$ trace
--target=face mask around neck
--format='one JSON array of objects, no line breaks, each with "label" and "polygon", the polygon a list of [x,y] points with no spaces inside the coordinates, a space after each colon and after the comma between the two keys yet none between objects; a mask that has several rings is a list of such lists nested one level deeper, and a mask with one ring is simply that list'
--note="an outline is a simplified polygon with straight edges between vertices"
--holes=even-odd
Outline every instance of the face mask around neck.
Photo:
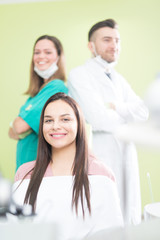
[{"label": "face mask around neck", "polygon": [[57,58],[56,62],[53,63],[48,69],[44,70],[40,70],[35,66],[34,65],[34,70],[38,75],[44,79],[48,79],[58,70],[58,66],[57,65],[58,60]]},{"label": "face mask around neck", "polygon": [[112,68],[116,65],[117,62],[108,63],[108,62],[103,59],[100,55],[96,55],[98,56],[94,57],[95,61],[99,63],[102,67],[107,68],[107,67]]},{"label": "face mask around neck", "polygon": [[102,55],[98,55],[97,50],[96,52],[96,48],[94,42],[92,42],[93,53],[93,57],[99,64],[105,68],[107,67],[111,68],[115,66],[117,62],[116,61],[114,62],[109,63],[100,56]]}]

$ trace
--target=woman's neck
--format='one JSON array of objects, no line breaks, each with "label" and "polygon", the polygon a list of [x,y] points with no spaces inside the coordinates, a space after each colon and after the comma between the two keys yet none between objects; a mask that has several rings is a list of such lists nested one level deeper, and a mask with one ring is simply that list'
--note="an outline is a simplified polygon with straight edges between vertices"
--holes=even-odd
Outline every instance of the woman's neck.
[{"label": "woman's neck", "polygon": [[56,176],[72,175],[72,169],[74,161],[76,151],[76,147],[72,145],[70,146],[65,147],[67,148],[59,149],[53,149],[52,158],[52,163],[51,163],[53,175]]},{"label": "woman's neck", "polygon": [[44,83],[47,83],[51,81],[52,80],[56,79],[54,73],[50,78],[46,79],[44,79]]}]

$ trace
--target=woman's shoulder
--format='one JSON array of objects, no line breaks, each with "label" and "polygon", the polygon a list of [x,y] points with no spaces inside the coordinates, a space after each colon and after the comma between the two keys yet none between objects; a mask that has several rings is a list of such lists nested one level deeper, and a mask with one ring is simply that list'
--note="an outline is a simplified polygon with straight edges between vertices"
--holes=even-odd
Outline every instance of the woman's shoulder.
[{"label": "woman's shoulder", "polygon": [[[21,165],[18,169],[15,175],[14,181],[16,182],[17,181],[21,180],[25,178],[26,179],[30,179],[33,171],[36,164],[36,160],[33,161],[29,162],[28,162]],[[53,176],[52,169],[50,164],[49,163],[45,172],[44,177],[49,177]]]},{"label": "woman's shoulder", "polygon": [[101,175],[105,176],[109,178],[113,181],[115,182],[115,177],[111,169],[104,163],[96,158],[94,155],[90,154],[89,155],[89,160],[88,175]]},{"label": "woman's shoulder", "polygon": [[32,162],[28,162],[21,165],[16,172],[14,180],[15,182],[19,180],[22,180],[25,176],[25,179],[29,179],[31,176],[32,171],[30,171],[34,168],[35,164],[36,161],[30,161]]}]

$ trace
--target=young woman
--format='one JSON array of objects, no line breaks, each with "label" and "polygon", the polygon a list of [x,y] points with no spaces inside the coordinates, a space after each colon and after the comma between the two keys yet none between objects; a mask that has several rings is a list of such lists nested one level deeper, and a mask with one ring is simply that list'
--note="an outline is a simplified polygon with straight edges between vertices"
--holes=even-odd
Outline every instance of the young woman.
[{"label": "young woman", "polygon": [[14,189],[16,189],[14,193],[14,199],[20,204],[31,204],[33,211],[37,213],[36,220],[54,221],[59,231],[59,239],[79,239],[102,229],[119,226],[122,226],[123,223],[115,181],[112,172],[103,164],[92,156],[88,154],[88,149],[85,130],[85,123],[79,107],[75,101],[64,93],[57,93],[50,98],[46,103],[42,111],[40,123],[38,152],[36,161],[24,164],[18,170],[15,177]]},{"label": "young woman", "polygon": [[21,164],[31,161],[35,160],[37,155],[38,135],[40,117],[42,109],[45,103],[49,97],[58,92],[62,92],[69,93],[64,83],[65,79],[65,68],[63,48],[59,40],[55,37],[47,35],[45,35],[38,38],[34,44],[32,62],[31,60],[30,81],[29,87],[26,93],[30,96],[25,103],[21,108],[18,116],[14,120],[11,124],[9,130],[9,136],[13,139],[18,140],[17,148],[16,161],[16,169],[18,169]]}]

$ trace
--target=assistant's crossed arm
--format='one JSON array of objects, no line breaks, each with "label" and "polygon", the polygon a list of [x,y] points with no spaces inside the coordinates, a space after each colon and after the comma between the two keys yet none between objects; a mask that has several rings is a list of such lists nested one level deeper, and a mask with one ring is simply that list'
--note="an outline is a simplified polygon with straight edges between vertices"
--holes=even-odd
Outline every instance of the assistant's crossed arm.
[{"label": "assistant's crossed arm", "polygon": [[21,139],[20,138],[19,135],[24,133],[31,129],[29,125],[20,117],[18,117],[20,116],[16,117],[12,124],[12,126],[10,126],[8,134],[10,138],[17,140]]}]

